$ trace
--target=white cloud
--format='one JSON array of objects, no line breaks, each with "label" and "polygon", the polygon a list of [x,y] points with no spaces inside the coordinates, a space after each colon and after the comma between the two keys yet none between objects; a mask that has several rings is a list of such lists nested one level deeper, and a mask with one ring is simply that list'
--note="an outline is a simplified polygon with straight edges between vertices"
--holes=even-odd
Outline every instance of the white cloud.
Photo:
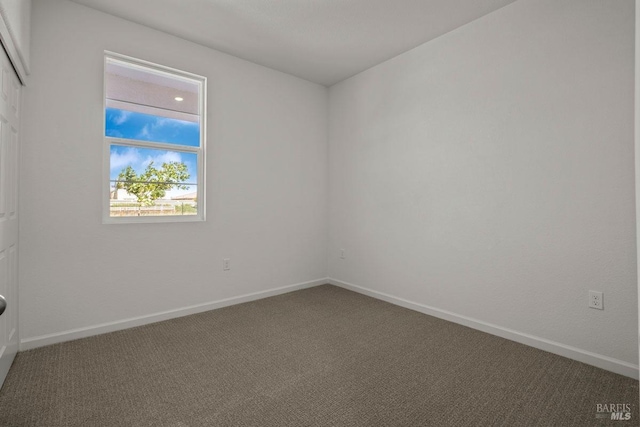
[{"label": "white cloud", "polygon": [[149,156],[142,162],[142,166],[146,168],[149,164],[153,161],[155,165],[160,166],[164,163],[175,162],[182,162],[181,155],[176,152],[168,151],[156,156]]},{"label": "white cloud", "polygon": [[140,132],[136,138],[146,140],[150,140],[159,139],[155,136],[159,130],[161,132],[163,127],[164,127],[171,122],[164,118],[155,118],[152,124],[145,124]]},{"label": "white cloud", "polygon": [[159,117],[156,117],[152,123],[145,124],[137,136],[137,139],[163,141],[166,133],[182,129],[188,127],[196,127],[200,124]]},{"label": "white cloud", "polygon": [[151,135],[151,134],[149,130],[149,126],[147,125],[145,125],[140,132],[137,137],[139,139],[146,139],[146,140],[150,139]]},{"label": "white cloud", "polygon": [[113,123],[117,125],[121,125],[126,122],[129,118],[131,114],[131,112],[123,110],[119,110],[119,114],[115,117],[113,119]]},{"label": "white cloud", "polygon": [[141,160],[139,151],[135,148],[131,147],[126,149],[122,153],[115,152],[111,152],[110,159],[110,167],[111,171],[121,169],[129,165],[134,165]]},{"label": "white cloud", "polygon": [[170,123],[171,123],[167,118],[159,117],[161,118],[156,118],[155,121],[152,126],[153,130],[155,130],[161,128]]}]

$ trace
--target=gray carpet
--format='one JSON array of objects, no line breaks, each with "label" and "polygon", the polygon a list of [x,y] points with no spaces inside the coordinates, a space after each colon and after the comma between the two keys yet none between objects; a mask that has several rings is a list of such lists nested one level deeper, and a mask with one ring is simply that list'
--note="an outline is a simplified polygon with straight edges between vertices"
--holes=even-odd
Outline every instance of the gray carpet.
[{"label": "gray carpet", "polygon": [[[0,393],[0,426],[393,426],[559,426],[638,425],[638,382],[603,370],[341,289],[326,285],[191,316],[19,353]],[[597,403],[631,403],[632,421],[596,420]]]}]

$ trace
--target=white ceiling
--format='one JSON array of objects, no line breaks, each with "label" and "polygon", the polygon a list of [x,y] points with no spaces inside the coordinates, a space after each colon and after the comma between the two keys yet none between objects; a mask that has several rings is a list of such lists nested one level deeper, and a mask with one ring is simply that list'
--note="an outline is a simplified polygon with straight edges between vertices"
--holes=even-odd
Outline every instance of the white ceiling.
[{"label": "white ceiling", "polygon": [[149,27],[154,28],[241,58],[321,84],[329,86],[511,3],[516,0],[71,0],[76,2]]}]

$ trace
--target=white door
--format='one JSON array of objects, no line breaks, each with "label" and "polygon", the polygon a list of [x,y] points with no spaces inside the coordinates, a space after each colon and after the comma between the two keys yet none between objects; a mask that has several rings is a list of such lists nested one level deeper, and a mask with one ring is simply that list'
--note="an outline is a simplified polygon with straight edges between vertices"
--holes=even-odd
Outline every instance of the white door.
[{"label": "white door", "polygon": [[[18,237],[18,215],[17,206],[18,192],[19,112],[21,92],[21,85],[4,49],[0,48],[0,181],[0,294],[6,302],[6,308],[0,317],[0,386],[2,385],[18,349],[18,253],[17,249]],[[0,299],[0,306],[5,304]]]}]

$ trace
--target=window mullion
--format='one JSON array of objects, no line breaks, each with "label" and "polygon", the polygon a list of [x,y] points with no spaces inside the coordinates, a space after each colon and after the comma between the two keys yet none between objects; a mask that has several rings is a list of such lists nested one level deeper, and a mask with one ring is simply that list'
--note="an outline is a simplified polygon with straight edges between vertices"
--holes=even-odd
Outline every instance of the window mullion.
[{"label": "window mullion", "polygon": [[132,147],[139,147],[159,149],[164,150],[197,153],[201,153],[201,147],[185,146],[168,143],[138,140],[128,139],[123,139],[111,137],[105,137],[105,141],[110,145],[116,145]]}]

